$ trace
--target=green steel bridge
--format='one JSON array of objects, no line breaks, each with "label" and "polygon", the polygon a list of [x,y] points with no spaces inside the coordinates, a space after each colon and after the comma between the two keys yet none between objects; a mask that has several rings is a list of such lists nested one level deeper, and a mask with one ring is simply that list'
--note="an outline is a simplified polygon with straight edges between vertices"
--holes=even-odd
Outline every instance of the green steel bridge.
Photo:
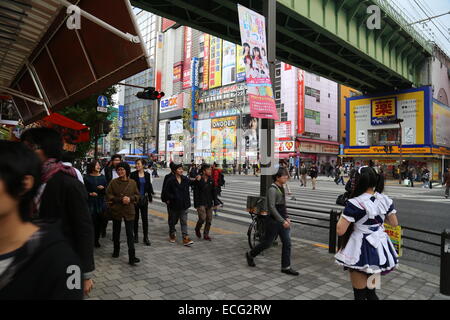
[{"label": "green steel bridge", "polygon": [[[277,0],[276,54],[277,59],[348,86],[358,89],[365,93],[371,93],[416,87],[428,84],[426,63],[433,53],[433,44],[412,26],[399,8],[386,0]],[[240,33],[237,8],[237,2],[263,15],[263,0],[132,0],[132,5],[199,30],[235,43],[240,43]],[[367,8],[372,5],[377,5],[381,10],[381,28],[372,30],[367,27],[367,20],[371,14],[367,13]]]}]

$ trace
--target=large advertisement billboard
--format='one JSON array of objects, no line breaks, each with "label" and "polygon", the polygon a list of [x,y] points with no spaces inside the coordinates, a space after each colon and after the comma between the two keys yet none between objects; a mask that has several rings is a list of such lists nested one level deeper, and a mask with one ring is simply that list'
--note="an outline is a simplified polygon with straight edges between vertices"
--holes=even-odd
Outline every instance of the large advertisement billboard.
[{"label": "large advertisement billboard", "polygon": [[222,39],[212,36],[211,35],[210,42],[210,58],[209,87],[210,89],[215,88],[222,86]]},{"label": "large advertisement billboard", "polygon": [[435,146],[450,148],[450,107],[443,104],[435,100],[433,102],[433,142]]},{"label": "large advertisement billboard", "polygon": [[[411,89],[388,94],[381,96],[360,96],[351,98],[347,98],[347,146],[344,154],[385,154],[384,149],[384,145],[392,145],[394,154],[399,152],[399,148],[394,146],[402,145],[402,153],[430,153],[431,142],[431,126],[430,115],[431,89],[427,87],[416,89]],[[393,122],[396,118],[404,120],[401,125],[402,131],[400,135],[400,125]]]},{"label": "large advertisement billboard", "polygon": [[224,152],[228,149],[234,149],[236,145],[236,137],[237,121],[237,117],[227,117],[223,118],[211,119],[211,149],[215,152]]},{"label": "large advertisement billboard", "polygon": [[200,120],[196,122],[196,151],[210,150],[211,148],[211,119],[206,119],[208,120]]},{"label": "large advertisement billboard", "polygon": [[272,86],[267,55],[266,33],[265,22],[265,17],[245,7],[238,5],[240,26],[242,45],[244,49],[244,58],[246,69],[246,80],[248,88],[248,92],[251,116],[261,118],[278,120],[279,119],[276,107]]},{"label": "large advertisement billboard", "polygon": [[223,86],[237,82],[236,81],[236,44],[223,40],[223,58],[222,81]]}]

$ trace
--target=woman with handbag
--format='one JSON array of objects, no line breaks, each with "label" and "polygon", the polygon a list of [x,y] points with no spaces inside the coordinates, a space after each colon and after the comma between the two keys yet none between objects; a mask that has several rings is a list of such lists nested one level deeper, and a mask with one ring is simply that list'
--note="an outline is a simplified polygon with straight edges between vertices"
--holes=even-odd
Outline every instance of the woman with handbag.
[{"label": "woman with handbag", "polygon": [[145,171],[145,160],[140,159],[135,162],[136,170],[129,177],[135,181],[140,193],[140,198],[138,202],[135,206],[134,236],[134,242],[138,243],[139,216],[141,215],[142,219],[143,229],[143,241],[145,245],[150,246],[151,244],[149,240],[148,233],[148,203],[152,201],[152,197],[154,193],[153,187],[151,181],[151,177],[149,173]]},{"label": "woman with handbag", "polygon": [[116,168],[119,178],[112,180],[107,189],[106,194],[106,198],[109,206],[113,221],[113,233],[114,251],[112,257],[115,258],[119,257],[120,247],[120,236],[122,219],[124,219],[127,239],[129,259],[129,264],[134,265],[140,261],[135,255],[134,239],[133,228],[134,230],[135,210],[134,206],[139,200],[139,191],[135,181],[129,178],[131,171],[129,164],[125,162],[121,162]]},{"label": "woman with handbag", "polygon": [[106,179],[104,175],[100,174],[101,168],[99,161],[96,160],[89,163],[87,167],[87,173],[84,177],[84,182],[88,195],[88,201],[89,209],[92,219],[94,227],[94,233],[95,247],[100,248],[99,238],[100,238],[102,222],[104,221],[105,217],[105,209],[106,209],[104,200],[107,183]]}]

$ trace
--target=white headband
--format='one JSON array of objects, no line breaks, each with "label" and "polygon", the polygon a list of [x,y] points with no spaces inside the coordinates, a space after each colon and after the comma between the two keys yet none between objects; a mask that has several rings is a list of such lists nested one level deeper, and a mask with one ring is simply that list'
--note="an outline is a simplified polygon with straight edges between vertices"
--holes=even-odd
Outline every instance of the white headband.
[{"label": "white headband", "polygon": [[363,168],[367,168],[370,166],[363,166],[359,168],[358,172],[360,175]]}]

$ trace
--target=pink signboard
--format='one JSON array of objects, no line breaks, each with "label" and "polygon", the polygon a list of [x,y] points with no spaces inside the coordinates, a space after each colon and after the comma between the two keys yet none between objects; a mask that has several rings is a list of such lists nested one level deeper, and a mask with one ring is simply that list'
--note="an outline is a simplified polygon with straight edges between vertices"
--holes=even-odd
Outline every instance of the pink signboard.
[{"label": "pink signboard", "polygon": [[243,51],[243,58],[246,70],[246,81],[248,88],[249,101],[251,116],[256,118],[271,119],[277,120],[279,119],[276,107],[270,76],[267,54],[265,18],[261,15],[243,6],[238,5],[240,28]]}]

